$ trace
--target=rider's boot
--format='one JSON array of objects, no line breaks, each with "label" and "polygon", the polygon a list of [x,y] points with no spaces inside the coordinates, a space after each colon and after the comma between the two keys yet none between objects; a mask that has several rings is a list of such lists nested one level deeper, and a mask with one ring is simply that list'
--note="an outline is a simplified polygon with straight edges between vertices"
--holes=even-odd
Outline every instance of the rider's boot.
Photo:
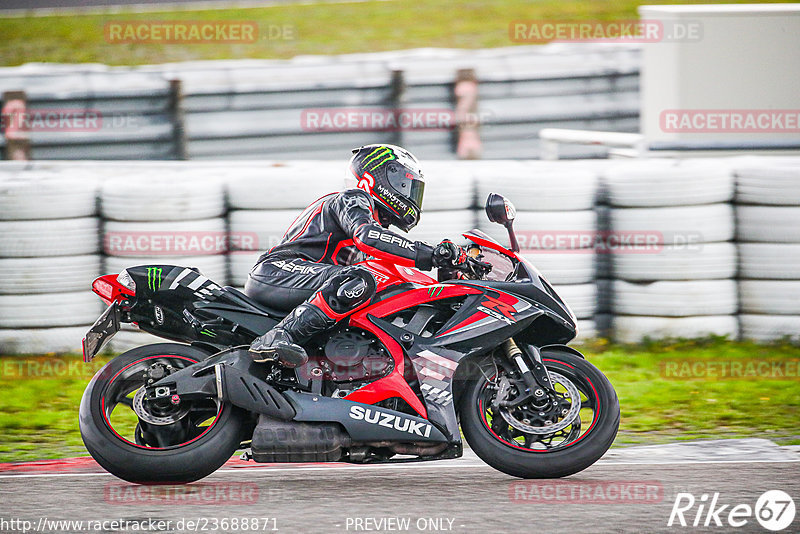
[{"label": "rider's boot", "polygon": [[249,350],[255,362],[276,361],[287,367],[298,367],[308,362],[308,356],[301,345],[317,335],[332,327],[336,322],[347,317],[358,309],[368,304],[376,290],[376,283],[370,271],[360,266],[350,266],[333,276],[307,301],[299,306],[271,330],[253,341]]},{"label": "rider's boot", "polygon": [[300,305],[268,332],[254,340],[249,349],[254,361],[259,362],[273,361],[277,360],[284,366],[294,368],[304,364],[309,360],[306,352],[300,345],[315,335],[324,331],[333,326],[336,320],[328,315],[318,307],[307,302]]}]

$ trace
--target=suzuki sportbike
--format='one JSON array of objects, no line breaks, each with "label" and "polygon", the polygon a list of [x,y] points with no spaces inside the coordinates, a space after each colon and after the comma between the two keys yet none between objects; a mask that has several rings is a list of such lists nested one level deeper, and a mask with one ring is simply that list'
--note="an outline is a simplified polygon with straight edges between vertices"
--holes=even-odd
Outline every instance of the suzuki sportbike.
[{"label": "suzuki sportbike", "polygon": [[109,306],[84,338],[84,361],[91,361],[124,323],[133,323],[140,329],[173,342],[141,346],[113,358],[98,371],[85,390],[80,407],[80,430],[87,449],[101,466],[118,477],[136,483],[191,482],[213,473],[242,448],[242,457],[256,462],[336,462],[369,463],[421,461],[457,458],[463,454],[462,432],[472,450],[486,463],[511,476],[529,478],[564,477],[589,467],[607,451],[616,436],[620,415],[617,395],[606,377],[567,343],[576,337],[576,317],[538,270],[520,255],[513,228],[514,206],[500,195],[491,194],[485,208],[490,220],[506,226],[511,244],[508,248],[476,229],[465,234],[469,259],[460,269],[439,269],[438,281],[417,270],[373,259],[363,262],[378,282],[378,293],[371,303],[305,345],[310,361],[293,370],[276,363],[253,363],[247,349],[251,341],[274,326],[286,313],[263,306],[233,288],[218,285],[193,268],[170,265],[144,265],[95,279],[93,289]]}]

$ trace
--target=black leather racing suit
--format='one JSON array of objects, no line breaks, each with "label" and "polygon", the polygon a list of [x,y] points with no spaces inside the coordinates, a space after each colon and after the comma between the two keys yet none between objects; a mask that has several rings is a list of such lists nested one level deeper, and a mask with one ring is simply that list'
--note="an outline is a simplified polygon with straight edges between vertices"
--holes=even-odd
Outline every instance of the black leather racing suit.
[{"label": "black leather racing suit", "polygon": [[[413,242],[398,234],[387,230],[378,223],[374,204],[370,195],[358,188],[326,195],[308,206],[292,224],[279,244],[261,256],[249,275],[244,292],[250,297],[270,307],[289,311],[307,300],[328,281],[335,277],[328,286],[340,286],[355,276],[367,279],[368,293],[374,293],[375,283],[367,269],[347,267],[370,256],[389,260],[400,265],[412,266],[424,270],[431,270],[433,247],[421,242]],[[354,307],[366,302],[373,294],[362,294],[350,304],[342,303],[342,309],[326,311],[344,315]]]}]

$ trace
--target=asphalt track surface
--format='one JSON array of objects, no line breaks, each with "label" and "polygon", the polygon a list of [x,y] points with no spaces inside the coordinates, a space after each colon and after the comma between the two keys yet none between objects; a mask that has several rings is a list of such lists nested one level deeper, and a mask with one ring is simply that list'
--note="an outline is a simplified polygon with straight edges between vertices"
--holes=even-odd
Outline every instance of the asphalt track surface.
[{"label": "asphalt track surface", "polygon": [[[614,450],[588,470],[559,481],[523,481],[509,477],[486,466],[469,450],[462,459],[426,463],[359,466],[346,464],[256,465],[235,460],[202,482],[181,486],[136,486],[119,481],[85,460],[71,466],[46,463],[0,468],[0,532],[21,532],[20,523],[10,524],[11,519],[27,519],[32,532],[249,532],[223,522],[246,519],[258,522],[258,532],[319,533],[343,532],[574,533],[721,532],[768,532],[751,516],[743,527],[732,528],[725,521],[732,506],[743,503],[755,507],[758,497],[767,490],[785,490],[800,506],[800,454],[762,440],[734,441],[733,448],[716,443],[671,447],[643,447]],[[719,493],[718,506],[729,505],[720,516],[724,526],[703,528],[707,507],[701,515],[700,527],[691,526],[698,509],[696,505],[684,513],[688,526],[667,525],[677,493],[692,493],[699,501],[703,494]],[[107,521],[101,528],[52,528],[55,520]],[[800,509],[791,525],[781,532],[800,532]],[[107,522],[128,519],[128,530]],[[186,521],[197,521],[192,530]]]}]

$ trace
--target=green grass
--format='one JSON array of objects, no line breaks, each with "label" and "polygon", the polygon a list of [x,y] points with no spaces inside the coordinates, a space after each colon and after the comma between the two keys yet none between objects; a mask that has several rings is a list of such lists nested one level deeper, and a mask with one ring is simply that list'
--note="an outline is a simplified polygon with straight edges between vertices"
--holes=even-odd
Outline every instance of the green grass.
[{"label": "green grass", "polygon": [[[611,345],[601,341],[579,348],[610,378],[618,393],[623,414],[617,445],[658,443],[703,438],[764,437],[782,444],[800,444],[800,384],[797,376],[792,379],[677,379],[664,377],[664,363],[675,361],[721,361],[744,362],[755,360],[787,362],[800,359],[800,348],[788,344],[762,345],[714,340],[704,340],[634,346]],[[66,367],[53,366],[57,357],[1,357],[0,395],[0,462],[73,456],[87,454],[79,437],[77,415],[82,391],[91,376],[104,361],[95,362],[84,368],[78,356],[65,356]]]},{"label": "green grass", "polygon": [[[703,340],[621,347],[599,343],[583,348],[590,360],[607,375],[617,391],[620,400],[622,421],[616,444],[651,443],[704,438],[747,437],[764,437],[782,444],[800,444],[800,378],[797,374],[797,361],[800,357],[800,348],[789,344],[759,345],[751,343],[737,343],[720,340]],[[745,366],[750,361],[785,362],[793,361],[794,377],[781,379],[696,377],[676,377],[665,370],[666,363],[697,362],[738,362]],[[715,368],[720,369],[719,363],[714,363]]]},{"label": "green grass", "polygon": [[[263,8],[135,13],[7,18],[0,18],[0,65],[19,65],[27,62],[102,63],[113,65],[131,65],[207,59],[288,58],[306,54],[334,54],[381,51],[422,47],[479,48],[510,46],[509,23],[522,20],[556,21],[575,20],[629,20],[638,18],[636,7],[641,4],[688,3],[736,3],[736,0],[685,0],[680,2],[621,0],[612,2],[584,0],[481,0],[433,0],[413,2],[390,1],[310,5],[286,4]],[[268,37],[269,28],[291,26],[293,34],[291,39],[261,39],[254,43],[158,44],[113,44],[105,41],[104,26],[108,21],[159,21],[171,20],[192,21],[249,21],[257,23],[262,37]]]}]

